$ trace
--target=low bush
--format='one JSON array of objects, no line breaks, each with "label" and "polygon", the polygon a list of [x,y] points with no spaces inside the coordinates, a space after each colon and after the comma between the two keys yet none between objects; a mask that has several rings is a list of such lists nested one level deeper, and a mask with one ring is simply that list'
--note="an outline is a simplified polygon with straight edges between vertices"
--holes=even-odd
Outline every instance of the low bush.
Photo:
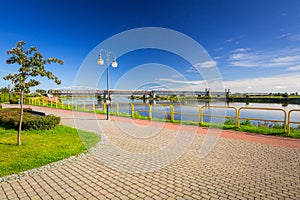
[{"label": "low bush", "polygon": [[253,125],[250,120],[243,120],[240,124],[240,125],[249,126],[253,126]]},{"label": "low bush", "polygon": [[225,119],[224,125],[235,125],[236,124],[236,120],[233,118],[226,118],[226,121]]},{"label": "low bush", "polygon": [[11,104],[18,104],[19,103],[19,99],[15,98],[14,99],[10,99],[9,102]]},{"label": "low bush", "polygon": [[[30,109],[24,109],[23,119],[22,124],[22,130],[48,130],[56,127],[60,122],[60,117],[52,116],[48,115],[46,116],[42,116],[34,115],[30,113]],[[18,129],[19,123],[20,114],[20,110],[18,109],[12,108],[14,109],[4,109],[0,110],[0,121],[1,125],[7,128]]]}]

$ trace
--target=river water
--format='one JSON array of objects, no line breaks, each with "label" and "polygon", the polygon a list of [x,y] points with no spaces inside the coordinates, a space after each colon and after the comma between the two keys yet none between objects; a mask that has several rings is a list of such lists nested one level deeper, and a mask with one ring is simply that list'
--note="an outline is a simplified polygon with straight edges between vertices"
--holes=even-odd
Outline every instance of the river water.
[{"label": "river water", "polygon": [[[285,113],[286,113],[288,119],[288,112],[292,110],[300,110],[300,105],[290,104],[286,105],[270,103],[230,103],[219,101],[203,102],[196,99],[184,100],[180,102],[174,103],[167,101],[145,102],[142,100],[132,100],[126,97],[117,97],[113,96],[111,110],[115,112],[118,106],[118,112],[122,112],[131,114],[132,108],[130,103],[133,103],[135,112],[137,111],[140,115],[149,116],[150,105],[152,105],[152,117],[155,118],[166,119],[166,118],[170,119],[171,105],[174,105],[174,120],[195,121],[199,121],[199,113],[201,112],[198,107],[202,107],[202,112],[204,115],[202,120],[205,122],[223,123],[226,118],[205,116],[205,115],[226,116],[235,117],[237,113],[235,109],[241,109],[240,116],[245,119],[250,118],[273,120],[283,121]],[[64,102],[70,101],[73,105],[75,101],[78,106],[85,104],[87,108],[94,103],[97,109],[103,109],[103,101],[99,102],[96,98],[75,98],[63,99]],[[300,111],[293,111],[290,116],[291,122],[300,122]],[[253,123],[257,123],[261,120],[252,120]],[[266,109],[279,109],[277,110],[264,110]],[[293,124],[290,126],[298,126],[297,124]],[[262,108],[260,109],[251,109],[253,108]],[[275,122],[279,124],[283,122]]]}]

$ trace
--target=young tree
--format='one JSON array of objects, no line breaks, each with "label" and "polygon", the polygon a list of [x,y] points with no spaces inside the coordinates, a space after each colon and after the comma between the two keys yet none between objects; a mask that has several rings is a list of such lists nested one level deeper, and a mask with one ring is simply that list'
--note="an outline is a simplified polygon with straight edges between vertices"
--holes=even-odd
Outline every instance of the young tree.
[{"label": "young tree", "polygon": [[36,47],[31,47],[27,50],[23,47],[25,44],[24,40],[17,42],[15,47],[8,51],[7,50],[7,54],[11,56],[11,57],[7,59],[6,64],[16,64],[20,65],[18,72],[14,74],[9,74],[3,78],[6,80],[11,80],[14,87],[14,90],[20,94],[20,117],[18,133],[18,140],[17,138],[18,145],[21,145],[21,132],[23,117],[23,101],[24,93],[30,92],[30,87],[38,86],[41,82],[33,78],[39,76],[43,77],[47,77],[49,79],[54,80],[57,85],[61,84],[61,81],[49,71],[46,71],[45,66],[47,64],[56,63],[63,64],[63,61],[59,59],[51,57],[51,58],[44,59],[43,55],[39,52],[38,52]]}]

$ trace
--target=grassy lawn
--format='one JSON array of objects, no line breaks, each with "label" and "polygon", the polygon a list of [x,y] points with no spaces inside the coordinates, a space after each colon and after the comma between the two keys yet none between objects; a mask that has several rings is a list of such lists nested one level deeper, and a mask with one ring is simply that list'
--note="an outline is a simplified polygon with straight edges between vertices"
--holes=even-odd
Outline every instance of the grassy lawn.
[{"label": "grassy lawn", "polygon": [[97,134],[83,131],[78,131],[74,128],[59,125],[55,129],[43,131],[22,131],[22,146],[17,146],[17,131],[12,129],[7,129],[0,127],[0,177],[16,173],[30,169],[39,167],[43,165],[69,157],[83,152],[98,143],[100,139]]}]

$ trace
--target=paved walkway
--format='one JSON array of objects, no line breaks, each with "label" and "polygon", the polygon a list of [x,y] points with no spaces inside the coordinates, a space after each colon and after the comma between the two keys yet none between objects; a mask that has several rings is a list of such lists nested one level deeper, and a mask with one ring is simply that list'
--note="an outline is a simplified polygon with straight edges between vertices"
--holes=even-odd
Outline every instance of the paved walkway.
[{"label": "paved walkway", "polygon": [[[121,118],[114,118],[110,121],[103,120],[104,116],[82,113],[73,113],[69,111],[62,111],[43,108],[34,108],[61,116],[63,124],[99,133],[103,140],[87,155],[80,159],[65,164],[36,175],[25,177],[19,180],[0,183],[0,199],[300,199],[300,140],[287,138],[282,138],[229,131],[220,131],[212,128],[207,135],[207,129],[190,126],[184,126]],[[203,156],[202,151],[207,153]]]}]

